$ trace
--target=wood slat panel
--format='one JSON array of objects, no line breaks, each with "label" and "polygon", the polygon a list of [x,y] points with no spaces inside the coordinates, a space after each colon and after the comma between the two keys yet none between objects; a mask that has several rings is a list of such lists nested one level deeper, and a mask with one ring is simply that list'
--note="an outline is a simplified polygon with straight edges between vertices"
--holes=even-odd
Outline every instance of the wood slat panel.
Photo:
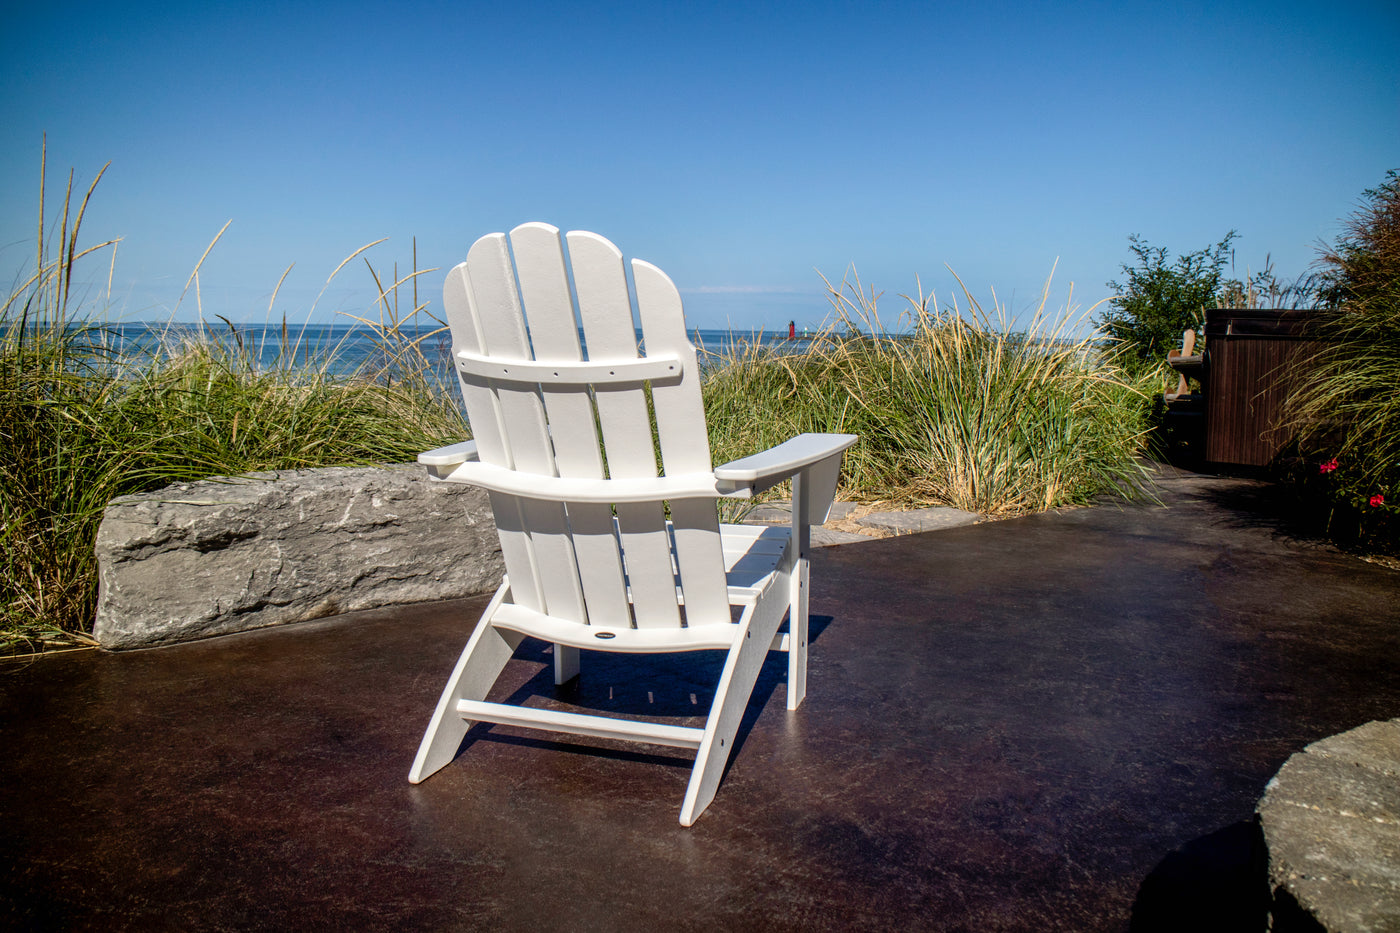
[{"label": "wood slat panel", "polygon": [[[482,355],[508,359],[531,360],[524,318],[516,291],[514,270],[504,234],[492,234],[478,240],[471,249],[466,262],[480,338]],[[545,475],[555,475],[555,468],[538,387],[492,383],[491,388],[498,401],[502,429],[514,469]]]},{"label": "wood slat panel", "polygon": [[1266,466],[1291,439],[1291,433],[1282,426],[1283,405],[1289,390],[1291,368],[1319,349],[1317,342],[1282,336],[1245,336],[1221,335],[1210,338],[1207,345],[1208,367],[1206,460],[1213,462],[1255,466]]},{"label": "wood slat panel", "polygon": [[[576,363],[582,356],[559,232],[556,228],[542,224],[525,224],[512,231],[510,237],[535,361]],[[603,470],[591,404],[586,393],[580,393],[576,387],[566,387],[564,391],[551,391],[548,385],[542,387],[558,476],[602,478]]]},{"label": "wood slat panel", "polygon": [[[624,359],[638,356],[635,329],[621,252],[606,239],[588,232],[571,232],[566,236],[581,321],[590,358]],[[626,572],[631,589],[634,616],[638,627],[680,625],[680,615],[671,570],[671,556],[662,503],[617,505]],[[651,425],[642,383],[613,385],[594,389],[609,478],[616,480],[657,476]]]},{"label": "wood slat panel", "polygon": [[[576,362],[583,359],[559,230],[551,225],[531,223],[513,229],[511,240],[536,361]],[[577,575],[586,609],[584,618],[608,625],[625,624],[630,618],[621,557],[610,505],[573,503],[567,506],[568,523],[572,533]],[[558,476],[601,479],[604,474],[592,401],[587,391],[578,386],[553,387],[545,384],[542,389]]]}]

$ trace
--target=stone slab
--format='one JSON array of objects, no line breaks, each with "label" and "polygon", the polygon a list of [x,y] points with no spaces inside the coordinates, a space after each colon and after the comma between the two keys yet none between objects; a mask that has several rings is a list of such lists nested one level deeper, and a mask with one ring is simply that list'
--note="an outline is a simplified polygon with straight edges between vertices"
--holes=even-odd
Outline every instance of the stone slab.
[{"label": "stone slab", "polygon": [[[791,502],[786,500],[761,503],[743,516],[746,523],[785,523],[791,521]],[[844,520],[859,507],[859,503],[845,502],[834,502],[828,516],[828,521]]]},{"label": "stone slab", "polygon": [[1269,853],[1269,881],[1274,897],[1276,922],[1282,922],[1281,913],[1300,911],[1333,933],[1371,933],[1400,930],[1400,787],[1395,779],[1400,770],[1400,721],[1374,722],[1313,744],[1291,757],[1269,783],[1256,809]]},{"label": "stone slab", "polygon": [[[1360,820],[1396,824],[1400,810],[1400,784],[1384,774],[1343,758],[1327,757],[1313,752],[1292,756],[1287,764],[1288,772],[1283,779],[1275,778],[1269,789],[1271,803],[1278,803]],[[1400,824],[1395,841],[1400,845]]]},{"label": "stone slab", "polygon": [[934,507],[922,509],[893,512],[874,512],[856,520],[858,525],[903,534],[939,530],[973,524],[982,516],[978,514],[950,507]]},{"label": "stone slab", "polygon": [[1394,778],[1400,778],[1400,719],[1387,721],[1374,721],[1351,730],[1319,741],[1308,747],[1313,756],[1340,759]]},{"label": "stone slab", "polygon": [[[938,507],[900,511],[877,511],[853,518],[862,507],[859,503],[835,502],[828,517],[828,523],[852,522],[857,526],[879,531],[885,534],[904,534],[938,530],[972,524],[982,518],[979,514],[948,507]],[[753,524],[772,524],[790,522],[791,501],[781,500],[758,505],[743,516],[743,522]],[[814,544],[855,542],[872,538],[847,530],[828,529],[822,541],[814,528]]]},{"label": "stone slab", "polygon": [[842,544],[868,542],[876,539],[865,535],[818,526],[811,529],[811,544],[815,547],[824,547]]},{"label": "stone slab", "polygon": [[108,506],[96,540],[100,594],[93,635],[104,648],[121,649],[172,643],[390,605],[466,597],[495,589],[504,570],[486,493],[468,485],[430,481],[420,466],[337,468],[259,473],[171,486],[154,492],[117,498]]}]

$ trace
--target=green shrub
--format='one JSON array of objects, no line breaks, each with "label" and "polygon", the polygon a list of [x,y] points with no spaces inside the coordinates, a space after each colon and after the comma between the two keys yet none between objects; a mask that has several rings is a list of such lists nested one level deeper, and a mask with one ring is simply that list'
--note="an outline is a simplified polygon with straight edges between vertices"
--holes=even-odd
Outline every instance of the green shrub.
[{"label": "green shrub", "polygon": [[1152,248],[1137,235],[1130,236],[1131,250],[1137,258],[1136,265],[1122,265],[1126,282],[1109,281],[1108,286],[1117,293],[1097,321],[1101,329],[1125,348],[1123,363],[1136,371],[1156,370],[1164,363],[1168,350],[1179,347],[1183,331],[1191,327],[1200,332],[1206,308],[1217,306],[1222,289],[1222,272],[1230,260],[1230,247],[1237,234],[1232,230],[1215,246],[1179,256],[1174,263],[1169,263],[1169,252],[1163,247]]}]

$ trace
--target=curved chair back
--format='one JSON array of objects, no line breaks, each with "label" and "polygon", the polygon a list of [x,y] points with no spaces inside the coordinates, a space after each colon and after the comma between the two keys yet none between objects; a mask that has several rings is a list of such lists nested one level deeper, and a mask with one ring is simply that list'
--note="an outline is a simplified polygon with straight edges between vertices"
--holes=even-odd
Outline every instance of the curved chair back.
[{"label": "curved chair back", "polygon": [[[564,239],[553,225],[532,223],[480,238],[446,280],[445,305],[453,337],[453,353],[480,461],[518,474],[527,494],[491,493],[514,603],[562,621],[642,628],[692,626],[730,620],[713,483],[692,481],[712,470],[696,353],[687,336],[679,293],[665,273],[645,261],[630,262],[637,305],[632,303],[622,254],[610,241],[589,232],[570,232]],[[568,500],[568,486],[551,479],[606,480],[616,496]]]}]

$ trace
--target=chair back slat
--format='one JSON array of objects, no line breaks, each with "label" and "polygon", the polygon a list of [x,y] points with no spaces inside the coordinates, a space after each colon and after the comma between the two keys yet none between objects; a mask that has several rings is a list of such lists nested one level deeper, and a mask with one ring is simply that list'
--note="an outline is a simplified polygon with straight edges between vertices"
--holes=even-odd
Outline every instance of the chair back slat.
[{"label": "chair back slat", "polygon": [[[637,340],[622,255],[612,243],[593,233],[570,232],[567,241],[585,340],[590,359],[625,359],[638,357]],[[663,503],[617,504],[617,515],[635,622],[638,628],[680,625],[680,617]],[[657,471],[651,421],[643,382],[595,386],[594,390],[609,479],[655,478]]]},{"label": "chair back slat", "polygon": [[[502,557],[511,581],[513,598],[522,605],[537,611],[545,611],[538,570],[521,509],[522,499],[492,491],[489,496],[502,549]],[[496,397],[488,380],[459,372],[458,376],[479,457],[483,462],[510,466],[511,460]],[[464,349],[477,354],[485,354],[467,262],[463,262],[450,271],[444,286],[444,306],[453,339],[453,353]]]},{"label": "chair back slat", "polygon": [[[531,356],[525,319],[516,289],[515,277],[505,235],[496,234],[477,241],[467,255],[467,266],[480,346],[492,357],[529,360]],[[521,498],[517,506],[536,578],[540,610],[561,619],[583,622],[586,618],[564,503]],[[487,417],[496,416],[511,465],[518,471],[549,476],[556,475],[553,451],[539,386],[487,380],[496,403]],[[515,571],[506,566],[514,582]]]},{"label": "chair back slat", "polygon": [[[467,264],[480,343],[485,353],[495,358],[529,360],[531,356],[524,317],[516,291],[515,278],[505,235],[494,234],[477,241],[468,253]],[[501,464],[523,472],[555,476],[553,456],[538,385],[488,381],[498,404],[501,433],[506,443],[508,462]]]},{"label": "chair back slat", "polygon": [[[518,227],[509,235],[526,312],[534,356],[537,361],[576,362],[582,359],[579,335],[559,230],[547,224],[533,223]],[[570,503],[567,508],[579,580],[588,617],[602,624],[625,624],[629,614],[620,550],[611,507],[604,504]],[[558,476],[603,479],[603,464],[592,400],[585,387],[550,385],[541,385]]]},{"label": "chair back slat", "polygon": [[[680,292],[664,272],[648,262],[632,260],[633,277],[646,352],[675,355],[681,362],[681,379],[653,382],[652,393],[664,473],[674,475],[709,471],[712,466],[699,381],[700,375],[696,352],[686,332]],[[686,617],[688,625],[713,624],[729,619],[729,606],[719,535],[719,523],[714,499],[689,499],[670,502],[675,542],[675,555],[682,586]]]},{"label": "chair back slat", "polygon": [[[621,254],[612,243],[592,233],[570,232],[567,237],[583,330],[590,359],[635,359],[638,355],[637,337]],[[610,479],[656,477],[657,470],[652,441],[652,429],[642,382],[596,386],[595,391]]]},{"label": "chair back slat", "polygon": [[[522,300],[527,313],[531,347],[535,361],[573,363],[583,359],[558,229],[536,222],[516,228],[510,235]],[[603,468],[590,401],[587,394],[572,386],[553,386],[541,384],[558,476],[603,478]]]}]

